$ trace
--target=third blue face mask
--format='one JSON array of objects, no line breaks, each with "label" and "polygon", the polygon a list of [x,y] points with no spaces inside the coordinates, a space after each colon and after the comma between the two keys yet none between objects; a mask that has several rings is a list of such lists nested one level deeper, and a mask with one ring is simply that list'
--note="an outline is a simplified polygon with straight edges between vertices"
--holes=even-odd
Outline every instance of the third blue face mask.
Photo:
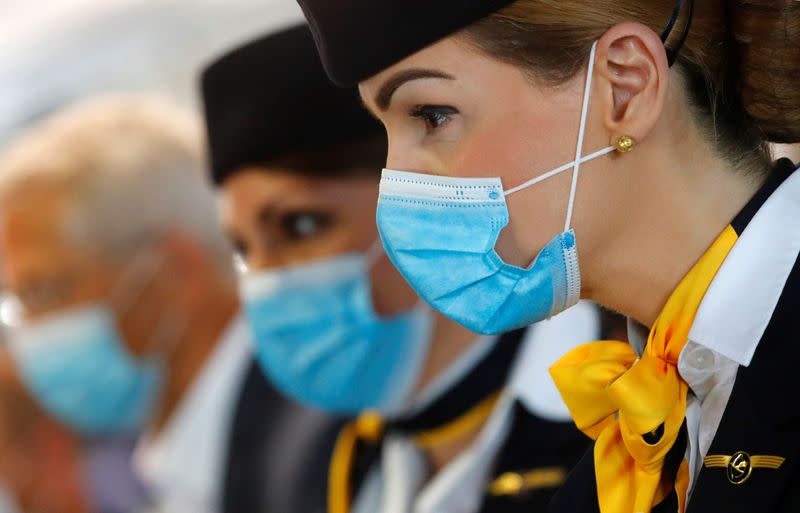
[{"label": "third blue face mask", "polygon": [[257,357],[262,367],[276,385],[289,396],[303,403],[333,412],[351,414],[373,409],[390,413],[402,408],[419,378],[426,359],[431,333],[431,312],[424,305],[392,318],[379,318],[373,309],[368,272],[370,264],[363,255],[346,255],[317,263],[272,271],[263,271],[243,276],[242,296],[248,320],[255,339]]},{"label": "third blue face mask", "polygon": [[123,432],[133,432],[142,427],[154,404],[163,378],[163,366],[154,359],[140,359],[129,352],[117,327],[114,314],[109,308],[101,305],[93,305],[70,310],[18,328],[14,332],[10,345],[21,374],[29,389],[47,411],[82,434],[95,435]]},{"label": "third blue face mask", "polygon": [[165,343],[163,327],[172,325],[166,315],[155,324],[148,355],[140,357],[130,352],[118,327],[118,317],[109,304],[114,303],[122,313],[128,311],[136,301],[140,301],[144,287],[155,274],[163,260],[157,254],[146,252],[134,258],[110,294],[108,304],[102,302],[53,313],[41,319],[26,322],[12,330],[9,345],[20,374],[30,391],[47,411],[81,434],[100,435],[137,431],[142,428],[152,412],[164,380],[164,361],[178,339],[178,333],[171,329],[173,337]]},{"label": "third blue face mask", "polygon": [[[579,301],[581,288],[577,246],[571,220],[577,182],[581,164],[612,152],[615,148],[609,147],[582,158],[582,153],[595,53],[593,45],[589,64],[575,161],[541,175],[513,189],[505,190],[500,178],[469,179],[385,170],[381,181],[377,215],[378,228],[385,248],[391,260],[419,295],[434,308],[472,331],[483,334],[497,334],[541,321],[566,309]],[[568,170],[574,171],[564,231],[553,238],[539,253],[531,265],[526,269],[504,263],[494,248],[501,230],[508,224],[509,218],[505,197]]]}]

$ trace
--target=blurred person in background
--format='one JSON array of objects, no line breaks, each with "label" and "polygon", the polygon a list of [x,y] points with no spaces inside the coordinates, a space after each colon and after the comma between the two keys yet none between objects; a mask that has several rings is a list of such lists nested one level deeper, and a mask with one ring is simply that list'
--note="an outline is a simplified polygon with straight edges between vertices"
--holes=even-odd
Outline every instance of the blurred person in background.
[{"label": "blurred person in background", "polygon": [[199,130],[195,120],[165,102],[150,97],[121,95],[86,101],[48,119],[19,139],[0,160],[0,244],[7,287],[23,307],[24,321],[11,333],[10,348],[25,385],[48,412],[85,437],[145,431],[135,453],[133,465],[152,496],[155,510],[171,513],[243,512],[269,511],[256,504],[232,510],[222,506],[228,495],[250,497],[261,488],[259,478],[231,464],[232,458],[245,452],[267,458],[272,426],[291,413],[291,406],[271,389],[253,364],[249,332],[240,318],[231,253],[214,217],[213,192],[203,177]]},{"label": "blurred person in background", "polygon": [[136,511],[144,504],[144,496],[130,469],[129,458],[132,445],[128,439],[100,439],[88,443],[43,411],[27,392],[14,371],[12,363],[6,349],[0,349],[0,483],[5,483],[3,496],[0,500],[0,513],[128,513]]},{"label": "blurred person in background", "polygon": [[[5,348],[0,348],[0,483],[5,483],[6,507],[9,512],[42,513],[88,513],[96,510],[91,507],[89,498],[85,492],[81,466],[82,453],[80,440],[68,429],[46,415],[28,394],[14,371],[13,366]],[[0,512],[7,513],[1,505]]]},{"label": "blurred person in background", "polygon": [[[539,326],[496,337],[480,337],[425,307],[393,268],[380,245],[374,217],[378,180],[387,152],[384,130],[362,107],[356,91],[335,88],[325,77],[307,28],[300,25],[259,39],[225,54],[203,72],[202,85],[213,177],[220,187],[222,221],[247,270],[241,278],[241,297],[255,338],[258,359],[270,378],[291,398],[329,412],[361,416],[342,430],[330,467],[328,513],[439,513],[445,511],[540,511],[587,445],[578,433],[547,374],[547,366],[568,349],[601,334],[600,312],[587,304]],[[307,490],[310,483],[294,482],[292,486]]]}]

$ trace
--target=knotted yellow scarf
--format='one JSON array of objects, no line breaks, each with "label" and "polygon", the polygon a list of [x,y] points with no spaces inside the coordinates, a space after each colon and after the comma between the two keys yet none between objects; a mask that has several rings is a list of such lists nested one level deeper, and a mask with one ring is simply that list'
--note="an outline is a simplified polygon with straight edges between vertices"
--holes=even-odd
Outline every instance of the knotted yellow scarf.
[{"label": "knotted yellow scarf", "polygon": [[689,474],[686,462],[682,463],[675,484],[662,474],[665,457],[676,441],[685,417],[688,386],[678,373],[677,366],[679,356],[686,342],[697,311],[709,286],[737,239],[737,233],[729,225],[684,278],[673,292],[651,329],[643,356],[638,357],[627,343],[615,341],[599,341],[580,346],[559,360],[550,370],[554,380],[579,429],[595,440],[594,458],[600,513],[648,513],[675,488],[679,497],[680,511],[684,511]]}]

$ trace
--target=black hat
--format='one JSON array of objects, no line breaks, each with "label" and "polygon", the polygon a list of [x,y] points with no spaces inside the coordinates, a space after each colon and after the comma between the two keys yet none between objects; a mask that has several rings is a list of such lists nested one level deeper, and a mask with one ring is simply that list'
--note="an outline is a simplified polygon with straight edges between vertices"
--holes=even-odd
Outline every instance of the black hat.
[{"label": "black hat", "polygon": [[[258,39],[228,53],[209,65],[202,74],[201,83],[213,180],[219,185],[231,174],[247,166],[255,166],[291,155],[321,150],[380,136],[384,133],[383,128],[364,108],[355,89],[341,89],[330,83],[323,70],[308,27],[301,25]],[[360,152],[353,152],[351,165],[370,164],[379,172],[384,161],[359,162]],[[380,150],[385,160],[385,147]]]},{"label": "black hat", "polygon": [[344,86],[351,86],[375,74],[433,43],[512,3],[515,0],[298,0],[312,29],[325,69],[333,81]]}]

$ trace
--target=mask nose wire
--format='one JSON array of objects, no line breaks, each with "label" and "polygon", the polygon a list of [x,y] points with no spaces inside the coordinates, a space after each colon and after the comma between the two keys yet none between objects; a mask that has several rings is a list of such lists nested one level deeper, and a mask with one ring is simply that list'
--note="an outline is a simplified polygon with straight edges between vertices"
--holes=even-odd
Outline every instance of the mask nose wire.
[{"label": "mask nose wire", "polygon": [[371,244],[369,248],[365,251],[364,256],[366,267],[367,269],[371,269],[385,253],[385,250],[382,243],[380,236]]},{"label": "mask nose wire", "polygon": [[[137,254],[114,286],[110,295],[111,303],[118,309],[120,315],[127,314],[140,299],[158,271],[165,263],[165,256],[151,248]],[[152,329],[147,346],[143,355],[144,359],[168,358],[176,349],[180,341],[180,337],[186,329],[189,321],[183,316],[179,319],[174,318],[170,319],[167,312],[162,311],[157,321],[152,325]],[[138,273],[145,278],[139,279],[134,288],[129,287]]]},{"label": "mask nose wire", "polygon": [[164,262],[164,256],[157,253],[156,249],[148,248],[136,254],[114,284],[107,297],[107,301],[122,315],[128,313],[142,297],[150,283]]}]

